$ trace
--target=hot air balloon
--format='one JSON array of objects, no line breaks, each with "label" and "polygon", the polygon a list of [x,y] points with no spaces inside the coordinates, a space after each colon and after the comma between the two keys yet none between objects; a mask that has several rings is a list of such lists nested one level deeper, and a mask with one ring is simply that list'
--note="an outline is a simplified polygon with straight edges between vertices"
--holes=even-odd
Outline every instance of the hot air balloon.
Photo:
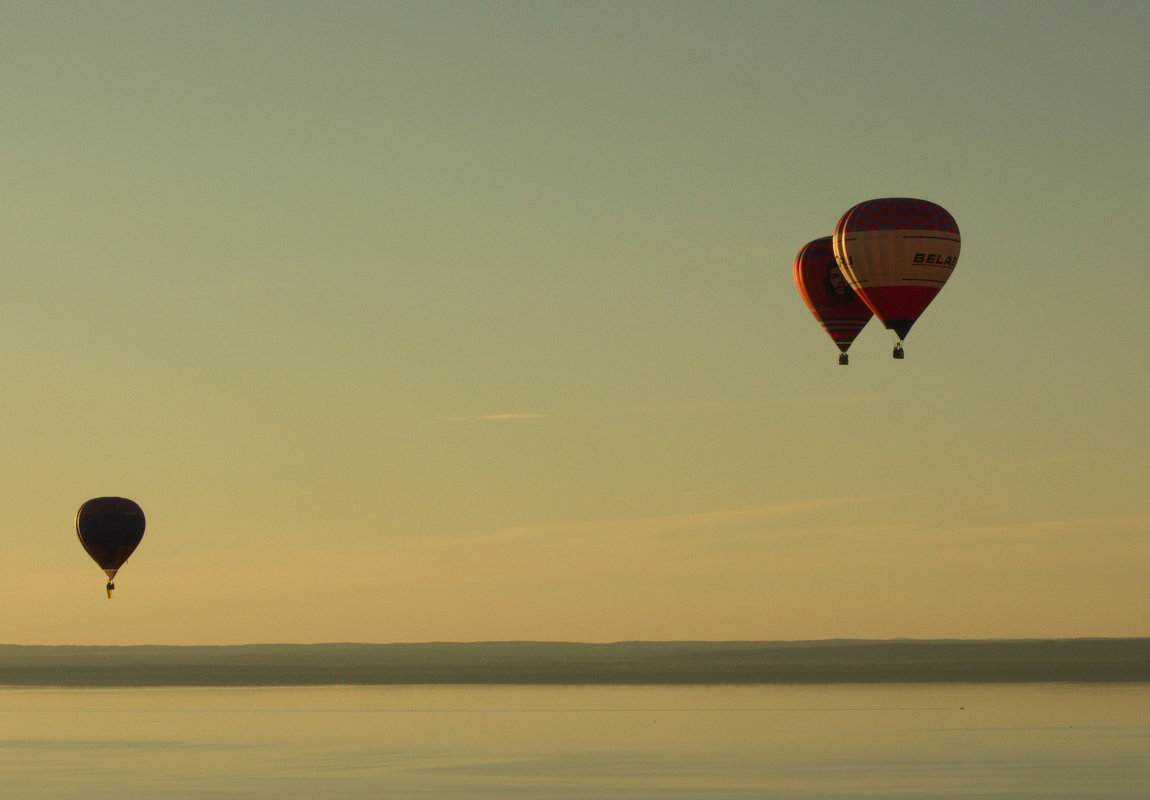
[{"label": "hot air balloon", "polygon": [[115,497],[102,497],[89,500],[82,505],[76,515],[76,530],[82,546],[108,577],[107,596],[111,599],[114,588],[113,580],[118,570],[133,552],[141,541],[145,528],[145,518],[141,507],[130,499]]},{"label": "hot air balloon", "polygon": [[794,262],[794,279],[799,292],[811,312],[840,349],[839,365],[849,364],[848,350],[858,334],[873,316],[872,311],[852,290],[840,270],[833,253],[832,237],[828,236],[811,241],[799,250]]},{"label": "hot air balloon", "polygon": [[909,198],[882,198],[859,203],[847,211],[839,220],[833,236],[834,254],[849,284],[886,327],[898,336],[893,357],[903,358],[902,342],[912,326],[949,278],[958,260],[960,248],[960,233],[954,218],[942,207],[928,201]]}]

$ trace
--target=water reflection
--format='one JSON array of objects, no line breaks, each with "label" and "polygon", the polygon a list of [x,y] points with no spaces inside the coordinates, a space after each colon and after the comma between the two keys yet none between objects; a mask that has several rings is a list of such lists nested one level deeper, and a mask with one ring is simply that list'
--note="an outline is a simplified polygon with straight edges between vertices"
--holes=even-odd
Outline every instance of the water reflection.
[{"label": "water reflection", "polygon": [[633,798],[960,798],[1142,797],[1150,779],[1150,686],[984,685],[917,685],[913,686],[605,687],[368,687],[82,690],[0,689],[0,768],[8,796],[35,798],[299,798],[330,797]]}]

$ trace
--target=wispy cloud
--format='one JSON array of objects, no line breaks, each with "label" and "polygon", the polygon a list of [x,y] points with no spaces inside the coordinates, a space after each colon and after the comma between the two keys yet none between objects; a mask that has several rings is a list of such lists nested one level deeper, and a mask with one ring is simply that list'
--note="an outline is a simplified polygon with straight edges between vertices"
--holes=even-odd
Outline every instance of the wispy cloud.
[{"label": "wispy cloud", "polygon": [[554,522],[512,526],[476,538],[488,540],[514,540],[563,537],[585,538],[589,536],[634,537],[713,532],[751,526],[780,517],[802,515],[877,499],[873,497],[840,497],[797,502],[680,514],[579,522]]},{"label": "wispy cloud", "polygon": [[496,421],[519,420],[535,420],[548,418],[549,414],[528,412],[515,412],[511,413],[505,413],[477,415],[441,416],[436,418],[445,421]]},{"label": "wispy cloud", "polygon": [[1040,467],[1051,465],[1097,460],[1098,456],[1092,453],[1081,453],[1058,456],[1040,457],[986,465],[982,468],[989,471],[1012,470]]},{"label": "wispy cloud", "polygon": [[1133,537],[1141,543],[1145,538],[1144,534],[1150,524],[1150,513],[1135,513],[1061,519],[1029,520],[1016,522],[957,528],[950,532],[952,538],[966,541],[1015,542],[1035,543],[1044,546],[1050,546],[1056,537],[1061,541],[1081,540],[1096,544],[1100,543],[1103,537]]}]

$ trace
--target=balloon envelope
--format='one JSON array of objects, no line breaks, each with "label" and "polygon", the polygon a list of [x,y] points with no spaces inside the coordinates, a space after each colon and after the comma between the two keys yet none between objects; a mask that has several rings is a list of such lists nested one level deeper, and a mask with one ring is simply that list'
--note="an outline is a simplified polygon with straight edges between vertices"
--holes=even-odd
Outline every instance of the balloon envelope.
[{"label": "balloon envelope", "polygon": [[958,260],[961,241],[957,224],[949,212],[932,202],[910,198],[881,198],[858,203],[839,219],[833,238],[833,249],[839,264],[850,285],[881,321],[902,339],[949,278]]},{"label": "balloon envelope", "polygon": [[849,286],[838,265],[833,252],[832,237],[827,236],[811,241],[799,250],[794,262],[794,279],[799,292],[810,311],[823,327],[842,353],[846,353],[857,335],[873,316],[871,309],[863,302]]},{"label": "balloon envelope", "polygon": [[145,518],[141,507],[130,499],[115,497],[103,497],[89,500],[80,507],[76,517],[76,531],[82,545],[86,551],[111,579],[140,543],[145,529]]}]

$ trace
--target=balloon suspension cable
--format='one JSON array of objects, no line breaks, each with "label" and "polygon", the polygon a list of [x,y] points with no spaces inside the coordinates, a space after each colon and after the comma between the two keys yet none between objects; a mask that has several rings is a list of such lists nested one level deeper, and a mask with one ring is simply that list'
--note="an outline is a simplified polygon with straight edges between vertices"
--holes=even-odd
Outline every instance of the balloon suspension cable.
[{"label": "balloon suspension cable", "polygon": [[898,359],[903,359],[905,356],[902,343],[900,340],[895,346],[892,354],[893,358]]},{"label": "balloon suspension cable", "polygon": [[109,581],[106,586],[107,596],[110,600],[113,597],[114,583]]}]

